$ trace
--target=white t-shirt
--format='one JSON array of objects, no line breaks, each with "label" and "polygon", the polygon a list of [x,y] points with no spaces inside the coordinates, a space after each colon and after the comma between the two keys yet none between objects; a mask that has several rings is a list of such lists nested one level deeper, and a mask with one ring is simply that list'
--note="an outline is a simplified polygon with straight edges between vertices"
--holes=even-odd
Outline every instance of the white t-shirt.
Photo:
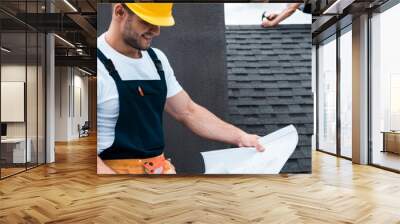
[{"label": "white t-shirt", "polygon": [[[101,61],[97,58],[97,132],[97,152],[100,153],[105,149],[111,146],[114,140],[115,128],[119,113],[119,98],[117,88],[113,78],[111,77]],[[160,77],[153,62],[147,52],[148,51],[142,51],[142,58],[134,59],[119,53],[108,44],[105,39],[105,32],[97,40],[97,48],[99,48],[107,58],[111,59],[122,80],[160,80]],[[165,54],[158,49],[153,48],[159,60],[161,61],[165,76],[167,87],[167,98],[175,95],[180,92],[182,88],[176,79],[172,69]]]}]

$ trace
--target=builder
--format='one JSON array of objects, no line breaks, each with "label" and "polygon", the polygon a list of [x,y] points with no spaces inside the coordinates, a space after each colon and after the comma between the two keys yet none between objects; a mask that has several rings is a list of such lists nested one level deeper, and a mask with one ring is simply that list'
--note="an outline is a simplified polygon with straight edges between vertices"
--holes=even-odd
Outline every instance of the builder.
[{"label": "builder", "polygon": [[112,20],[108,30],[97,39],[98,50],[98,100],[97,104],[98,112],[98,173],[139,174],[172,174],[176,172],[170,161],[164,158],[164,140],[162,119],[164,109],[173,117],[182,123],[199,136],[209,139],[247,147],[254,147],[260,151],[264,150],[257,140],[259,136],[249,134],[223,121],[207,110],[194,102],[182,88],[176,79],[167,58],[160,50],[150,47],[152,39],[160,34],[160,26],[173,26],[172,3],[122,3],[113,5]]},{"label": "builder", "polygon": [[289,3],[285,9],[279,13],[272,13],[268,15],[267,16],[265,11],[262,15],[262,22],[261,26],[266,28],[270,27],[274,27],[276,26],[286,19],[292,15],[298,10],[302,11],[303,13],[310,14],[312,13],[312,8],[311,1],[309,0],[305,0],[304,3]]}]

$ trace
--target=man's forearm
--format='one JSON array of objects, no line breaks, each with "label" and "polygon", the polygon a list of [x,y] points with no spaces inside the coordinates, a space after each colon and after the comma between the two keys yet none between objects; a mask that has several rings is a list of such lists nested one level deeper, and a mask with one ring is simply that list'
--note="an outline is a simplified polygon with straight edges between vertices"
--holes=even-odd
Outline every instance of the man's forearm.
[{"label": "man's forearm", "polygon": [[276,17],[275,22],[278,24],[282,21],[289,17],[299,8],[301,4],[299,3],[293,3],[291,4],[281,13]]},{"label": "man's forearm", "polygon": [[241,130],[230,124],[226,123],[206,109],[196,103],[192,103],[189,110],[185,115],[180,118],[181,122],[183,123],[196,134],[204,138],[210,139],[212,140],[221,141],[226,143],[238,145],[240,141],[239,137],[246,133]]},{"label": "man's forearm", "polygon": [[166,110],[169,114],[189,128],[192,131],[196,134],[204,138],[236,145],[240,147],[255,147],[259,152],[264,150],[263,146],[259,144],[258,140],[259,136],[247,133],[236,127],[223,121],[206,109],[192,101],[188,94],[184,91],[181,92],[167,99]]}]

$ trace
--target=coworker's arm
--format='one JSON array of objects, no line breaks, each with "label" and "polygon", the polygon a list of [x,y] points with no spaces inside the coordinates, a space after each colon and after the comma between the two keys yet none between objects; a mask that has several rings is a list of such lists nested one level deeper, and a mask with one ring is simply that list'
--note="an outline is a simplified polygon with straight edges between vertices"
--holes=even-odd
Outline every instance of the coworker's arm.
[{"label": "coworker's arm", "polygon": [[288,7],[279,14],[272,14],[267,17],[268,18],[263,21],[262,22],[262,26],[265,27],[273,27],[279,24],[279,23],[287,18],[293,14],[301,5],[301,3],[292,3],[288,5]]},{"label": "coworker's arm", "polygon": [[165,110],[172,116],[186,126],[196,134],[204,138],[223,142],[236,145],[240,147],[255,147],[259,152],[264,150],[263,146],[258,143],[259,136],[255,135],[249,134],[234,126],[223,121],[206,109],[192,101],[189,95],[183,90],[181,92],[174,96],[167,99]]}]

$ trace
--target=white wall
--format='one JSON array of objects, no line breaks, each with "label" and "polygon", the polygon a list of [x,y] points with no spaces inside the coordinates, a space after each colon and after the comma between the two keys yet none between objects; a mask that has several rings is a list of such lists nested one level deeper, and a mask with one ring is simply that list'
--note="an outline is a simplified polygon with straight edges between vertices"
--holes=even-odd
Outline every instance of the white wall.
[{"label": "white wall", "polygon": [[[29,74],[36,73],[36,67],[30,66],[21,65],[17,64],[5,64],[1,66],[1,81],[11,81],[26,82],[25,78],[26,74],[26,68]],[[8,137],[25,137],[25,130],[26,122],[7,122],[8,126],[7,129],[7,133]],[[27,92],[28,100],[27,98],[28,103],[32,101],[32,97],[36,98],[36,89],[34,89],[34,92]],[[36,114],[32,117],[33,114],[28,113],[28,121],[30,122],[34,120],[36,121],[34,118],[36,118]],[[33,126],[32,124],[29,124],[28,127],[29,128]],[[7,108],[1,108],[1,110],[7,110]],[[36,82],[32,84],[36,85]],[[36,103],[34,106],[36,107]]]},{"label": "white wall", "polygon": [[[88,119],[88,78],[81,72],[78,69],[70,67],[56,67],[56,81],[55,104],[56,133],[55,138],[56,141],[70,141],[79,138],[78,128],[78,124],[83,125]],[[82,111],[80,112],[80,105]]]},{"label": "white wall", "polygon": [[55,70],[55,141],[68,141],[68,119],[69,115],[68,111],[69,107],[69,98],[68,94],[69,90],[68,90],[70,82],[69,71],[68,67],[56,67]]},{"label": "white wall", "polygon": [[[25,113],[26,111],[26,121],[18,122],[7,122],[7,137],[12,138],[24,138],[25,134],[29,140],[31,150],[32,160],[30,161],[36,162],[36,159],[39,158],[39,164],[44,162],[44,153],[45,147],[44,136],[45,132],[44,128],[45,124],[44,115],[44,94],[45,90],[43,88],[44,84],[43,80],[44,76],[41,66],[37,67],[31,65],[25,66],[25,64],[3,64],[1,67],[1,81],[5,82],[9,81],[14,82],[24,82],[26,85],[26,108],[25,105],[20,108],[20,112]],[[13,112],[8,110],[13,110],[9,107],[1,107],[2,111]],[[2,98],[8,96],[2,95]],[[38,152],[40,156],[36,156]]]},{"label": "white wall", "polygon": [[[78,124],[83,125],[85,121],[88,121],[88,80],[87,76],[82,76],[82,74],[79,70],[75,70],[74,81],[73,86],[74,84],[74,93],[73,91],[74,96],[72,96],[74,100],[74,105],[72,116],[73,114],[73,118],[71,121],[71,128],[72,126],[71,134],[74,138],[78,138],[79,133],[78,132],[78,127],[77,129]],[[77,74],[78,71],[78,76]]]},{"label": "white wall", "polygon": [[[5,65],[1,65],[1,81],[18,81],[25,82],[26,68],[24,63],[24,65],[14,64],[9,64]],[[7,122],[7,137],[14,138],[12,137],[19,138],[24,138],[25,136],[25,129],[26,125],[25,122]],[[7,110],[7,108],[1,108],[1,110]],[[28,66],[28,70],[30,69]]]},{"label": "white wall", "polygon": [[[4,82],[10,81],[11,82],[22,82],[26,83],[25,77],[26,73],[26,68],[24,63],[24,65],[12,64],[1,65],[1,81]],[[7,122],[8,126],[7,130],[9,138],[10,137],[24,137],[25,135],[25,122]],[[7,110],[10,108],[1,108],[2,112],[3,110]],[[33,68],[28,66],[28,70],[30,70]],[[4,97],[6,96],[2,96],[2,98]],[[21,109],[24,110],[24,108]]]}]

